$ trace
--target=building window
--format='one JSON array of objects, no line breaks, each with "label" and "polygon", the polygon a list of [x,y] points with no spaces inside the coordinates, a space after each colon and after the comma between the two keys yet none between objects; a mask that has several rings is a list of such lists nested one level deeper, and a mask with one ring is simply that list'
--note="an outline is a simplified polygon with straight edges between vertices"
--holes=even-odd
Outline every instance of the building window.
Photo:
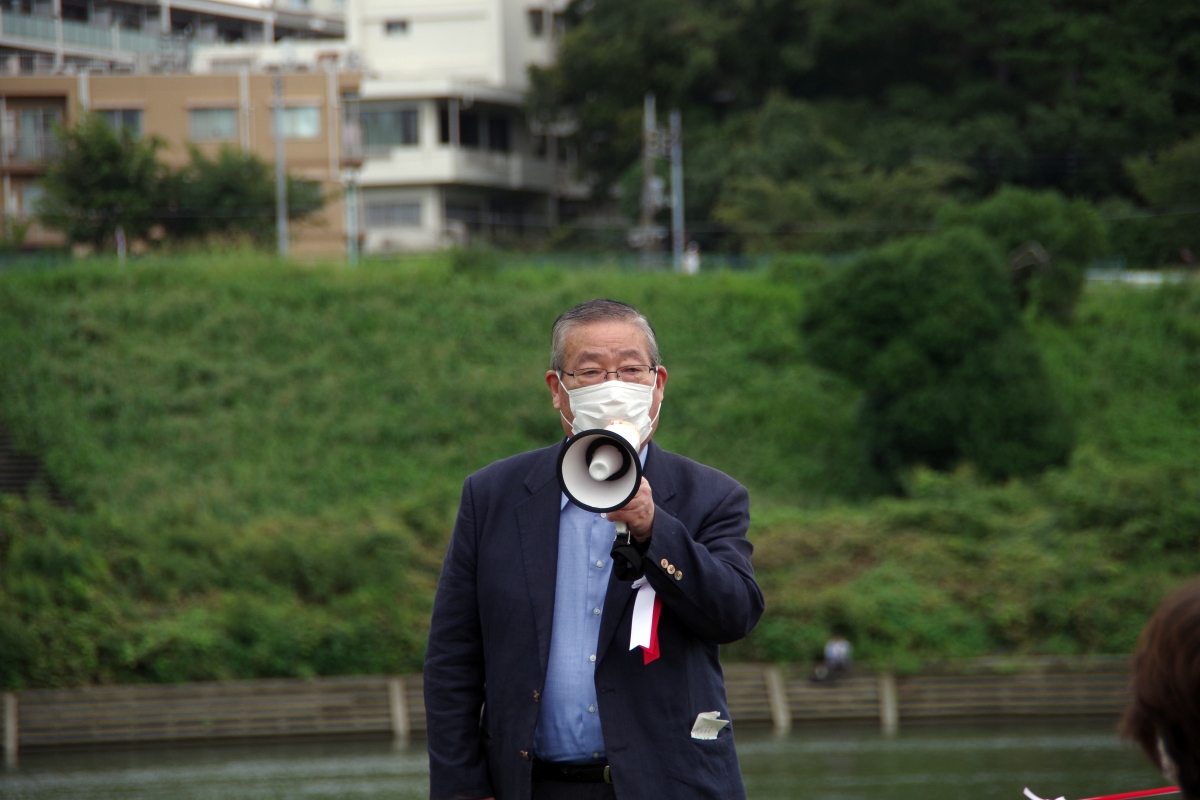
[{"label": "building window", "polygon": [[545,135],[533,135],[531,141],[531,148],[533,156],[540,160],[545,160],[548,156],[548,137]]},{"label": "building window", "polygon": [[389,36],[404,35],[408,33],[409,27],[409,20],[405,19],[389,20],[384,23],[385,34]]},{"label": "building window", "polygon": [[454,222],[460,222],[470,229],[477,229],[483,224],[484,220],[483,212],[479,206],[459,203],[448,202],[446,206],[446,220]]},{"label": "building window", "polygon": [[371,203],[366,206],[365,211],[367,227],[372,229],[383,228],[412,227],[421,227],[421,205],[417,203]]},{"label": "building window", "polygon": [[211,108],[209,109],[189,109],[189,138],[194,141],[225,141],[237,139],[237,113],[235,108]]},{"label": "building window", "polygon": [[545,29],[545,10],[541,8],[531,8],[527,10],[527,15],[530,34],[532,38],[540,38],[544,35]]},{"label": "building window", "polygon": [[480,118],[478,113],[473,111],[460,112],[459,119],[459,128],[460,144],[465,147],[469,147],[476,148],[480,146]]},{"label": "building window", "polygon": [[20,203],[19,216],[26,218],[30,217],[37,212],[39,202],[44,196],[44,191],[42,187],[36,184],[23,184],[20,189]]},{"label": "building window", "polygon": [[[46,106],[16,108],[16,134],[15,141],[4,145],[9,156],[21,161],[36,162],[48,159],[57,153],[57,141],[54,134],[55,126],[61,123],[62,113],[61,108]],[[6,117],[5,124],[11,124],[11,117]]]},{"label": "building window", "polygon": [[509,139],[509,120],[506,115],[498,114],[493,114],[488,117],[488,148],[493,151],[508,152],[510,148]]},{"label": "building window", "polygon": [[[320,137],[320,109],[314,106],[303,106],[299,107],[285,107],[283,111],[283,133],[285,138],[300,139],[311,139]],[[272,112],[272,135],[274,135],[274,120],[275,116]]]},{"label": "building window", "polygon": [[363,134],[363,143],[368,153],[385,153],[393,147],[400,146],[414,146],[419,144],[418,119],[418,109],[393,102],[360,103],[358,115]]},{"label": "building window", "polygon": [[127,130],[133,138],[142,138],[142,111],[135,109],[122,109],[120,110],[106,110],[99,112],[113,131],[120,135]]}]

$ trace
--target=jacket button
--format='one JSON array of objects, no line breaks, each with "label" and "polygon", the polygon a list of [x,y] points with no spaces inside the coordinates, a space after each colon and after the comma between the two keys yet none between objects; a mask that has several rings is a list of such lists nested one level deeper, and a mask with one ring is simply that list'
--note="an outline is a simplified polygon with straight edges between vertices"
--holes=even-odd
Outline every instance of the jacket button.
[{"label": "jacket button", "polygon": [[669,563],[668,559],[664,558],[663,558],[660,563],[661,567],[664,569],[668,568]]},{"label": "jacket button", "polygon": [[682,580],[683,574],[681,570],[676,570],[674,574],[674,577],[676,581]]},{"label": "jacket button", "polygon": [[666,568],[668,574],[674,575],[676,572],[676,568],[672,565],[669,564]]},{"label": "jacket button", "polygon": [[538,690],[534,689],[533,692],[533,699],[535,703],[540,702],[540,694]]},{"label": "jacket button", "polygon": [[527,761],[530,761],[530,753],[526,750],[520,750],[519,753],[522,758]]}]

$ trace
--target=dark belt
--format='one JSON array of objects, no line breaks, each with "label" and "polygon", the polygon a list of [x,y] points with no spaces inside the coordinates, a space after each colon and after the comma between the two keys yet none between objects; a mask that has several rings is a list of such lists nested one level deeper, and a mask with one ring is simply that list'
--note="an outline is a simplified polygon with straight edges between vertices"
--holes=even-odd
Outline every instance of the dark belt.
[{"label": "dark belt", "polygon": [[612,783],[611,770],[607,763],[597,763],[579,764],[547,762],[535,759],[532,766],[532,776],[536,780],[576,783]]}]

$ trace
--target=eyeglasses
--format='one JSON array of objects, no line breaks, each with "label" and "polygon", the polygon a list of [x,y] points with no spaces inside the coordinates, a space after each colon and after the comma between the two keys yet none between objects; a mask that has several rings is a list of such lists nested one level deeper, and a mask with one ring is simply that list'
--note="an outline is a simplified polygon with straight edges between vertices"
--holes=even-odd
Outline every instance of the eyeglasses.
[{"label": "eyeglasses", "polygon": [[621,367],[614,371],[609,371],[597,368],[580,369],[573,372],[560,371],[560,374],[568,375],[574,378],[583,385],[594,385],[606,381],[609,374],[616,374],[622,382],[645,383],[657,373],[657,367],[646,365],[628,365]]}]

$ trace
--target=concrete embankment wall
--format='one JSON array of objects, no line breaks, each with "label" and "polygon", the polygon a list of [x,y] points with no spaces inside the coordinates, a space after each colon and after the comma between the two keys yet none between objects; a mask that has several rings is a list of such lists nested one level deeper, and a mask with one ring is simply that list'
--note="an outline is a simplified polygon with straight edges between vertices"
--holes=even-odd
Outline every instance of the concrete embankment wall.
[{"label": "concrete embankment wall", "polygon": [[[232,739],[352,736],[390,736],[402,741],[424,734],[426,724],[420,675],[95,687],[6,693],[3,697],[3,741],[10,760],[21,748],[205,741]],[[832,682],[810,681],[810,668],[738,663],[725,666],[730,713],[736,723],[769,725],[781,733],[798,723],[829,720],[878,722],[884,730],[893,730],[903,722],[929,718],[1118,715],[1127,701],[1128,662],[1127,658],[1067,660],[974,661],[936,667],[912,676],[859,670]]]}]

